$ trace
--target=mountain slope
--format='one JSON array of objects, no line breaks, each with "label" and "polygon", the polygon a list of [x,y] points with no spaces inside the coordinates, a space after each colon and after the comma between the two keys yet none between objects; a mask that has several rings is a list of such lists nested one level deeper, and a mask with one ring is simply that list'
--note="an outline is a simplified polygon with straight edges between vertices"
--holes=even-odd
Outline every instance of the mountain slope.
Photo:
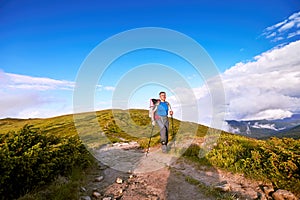
[{"label": "mountain slope", "polygon": [[300,125],[299,125],[297,126],[296,126],[292,128],[278,132],[278,134],[276,134],[276,137],[282,138],[283,137],[287,137],[296,139],[300,139]]},{"label": "mountain slope", "polygon": [[[300,138],[300,132],[295,129],[293,129],[300,125],[300,114],[294,114],[294,115],[288,118],[273,120],[253,120],[245,121],[227,120],[228,126],[229,126],[228,131],[234,133],[251,137],[259,139],[266,139],[272,137],[288,137],[296,139]],[[293,130],[292,132],[289,130]]]},{"label": "mountain slope", "polygon": [[[36,128],[39,128],[48,133],[60,136],[70,136],[79,134],[80,137],[88,147],[95,148],[107,143],[111,143],[129,141],[138,141],[142,147],[146,146],[151,132],[151,122],[147,110],[134,109],[126,110],[103,110],[95,112],[82,113],[74,115],[65,115],[51,118],[41,119],[13,119],[9,118],[5,119],[0,119],[0,135],[12,131],[17,131],[27,124],[32,125]],[[174,132],[171,128],[170,139],[173,137],[173,133],[178,132],[178,135],[194,130],[190,135],[203,136],[208,132],[208,127],[194,123],[188,122],[182,122],[174,118]],[[153,141],[155,144],[159,143],[159,127],[155,125]],[[171,127],[171,121],[170,123],[170,129]]]},{"label": "mountain slope", "polygon": [[[178,152],[198,163],[202,164],[206,164],[233,172],[243,173],[245,176],[260,180],[266,180],[272,182],[274,188],[287,189],[299,194],[300,180],[299,171],[300,167],[299,158],[300,154],[299,149],[300,145],[300,141],[288,138],[273,138],[266,140],[259,140],[229,133],[223,132],[219,135],[214,134],[213,129],[194,123],[188,122],[184,122],[174,119],[174,130],[170,129],[170,141],[176,136],[176,147]],[[72,115],[68,115],[45,119],[4,119],[0,120],[0,135],[10,135],[9,131],[17,131],[26,124],[32,125],[36,128],[40,128],[45,135],[54,135],[58,137],[66,138],[77,135],[79,130],[81,139],[88,148],[97,150],[105,144],[119,142],[137,141],[143,149],[147,147],[151,130],[151,125],[147,110],[130,109],[132,110],[104,110],[93,113],[84,113],[76,114],[76,124]],[[6,155],[6,151],[2,151],[2,147],[8,147],[14,145],[15,139],[9,139],[0,145],[0,155]],[[159,130],[157,125],[154,130],[151,146],[159,145]],[[32,153],[25,155],[38,157],[40,155]],[[37,140],[37,145],[28,149],[39,148],[39,143]],[[188,141],[190,146],[185,146],[185,141]],[[13,156],[14,151],[10,151],[13,153],[8,155]],[[27,144],[26,139],[22,143]],[[51,152],[49,151],[43,151],[41,148],[41,152]],[[46,140],[44,144],[49,144]],[[60,147],[54,145],[53,148]],[[12,165],[17,165],[15,161]],[[4,163],[2,166],[6,167]]]}]

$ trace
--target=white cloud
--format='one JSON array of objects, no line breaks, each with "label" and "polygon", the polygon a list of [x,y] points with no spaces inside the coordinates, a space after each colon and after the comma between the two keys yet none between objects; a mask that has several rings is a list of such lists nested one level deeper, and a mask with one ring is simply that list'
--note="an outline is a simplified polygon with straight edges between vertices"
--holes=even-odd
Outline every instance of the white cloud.
[{"label": "white cloud", "polygon": [[286,38],[279,36],[281,37],[277,37],[271,40],[272,42],[276,42],[284,40]]},{"label": "white cloud", "polygon": [[105,86],[104,89],[108,91],[114,91],[115,89],[115,87],[111,86]]},{"label": "white cloud", "polygon": [[264,110],[257,113],[253,115],[251,119],[258,119],[256,120],[265,119],[269,120],[276,119],[281,119],[291,117],[293,113],[288,110],[278,109],[267,109],[269,110]]},{"label": "white cloud", "polygon": [[190,80],[197,78],[197,75],[195,74],[191,74],[193,75],[187,76],[187,79]]},{"label": "white cloud", "polygon": [[115,87],[111,86],[96,85],[96,89],[99,91],[104,91],[102,90],[109,91],[114,91],[115,89]]},{"label": "white cloud", "polygon": [[264,38],[271,39],[272,42],[277,42],[285,39],[289,39],[299,35],[298,33],[300,25],[300,12],[298,12],[293,14],[283,21],[269,27],[265,28],[262,34],[262,35],[266,37]]},{"label": "white cloud", "polygon": [[[295,36],[300,35],[300,30],[297,31],[292,33],[290,33],[288,34],[288,38],[294,37]],[[300,23],[299,26],[300,28]]]},{"label": "white cloud", "polygon": [[229,106],[229,111],[228,118],[237,119],[260,119],[281,118],[290,116],[292,112],[300,112],[300,59],[298,55],[300,55],[300,40],[289,44],[280,48],[277,48],[257,56],[253,62],[239,63],[226,71],[222,76],[223,81],[227,98],[227,102]]},{"label": "white cloud", "polygon": [[257,122],[253,125],[251,126],[254,128],[261,129],[261,128],[265,129],[278,130],[275,128],[275,124],[260,124]]},{"label": "white cloud", "polygon": [[58,80],[42,77],[33,77],[25,75],[14,74],[10,73],[5,73],[0,71],[0,75],[3,80],[2,87],[4,86],[13,89],[35,90],[43,91],[44,90],[58,90],[56,89],[65,90],[73,90],[75,83],[70,81],[62,80]]},{"label": "white cloud", "polygon": [[0,100],[0,111],[1,109],[0,117],[6,117],[10,116],[11,117],[15,117],[17,114],[17,112],[22,110],[25,108],[42,104],[44,102],[43,101],[37,94],[32,92],[28,93],[22,93],[24,94],[18,93],[8,93],[1,91],[0,92],[1,97]]},{"label": "white cloud", "polygon": [[292,20],[299,19],[300,15],[300,12],[298,12],[293,14],[287,19]]},{"label": "white cloud", "polygon": [[47,103],[46,106],[43,105],[31,107],[26,107],[18,112],[14,117],[19,118],[46,118],[50,117],[63,115],[72,113],[72,111],[71,107],[67,107],[62,105],[54,104],[54,106],[51,106],[51,109],[49,109],[49,103]]},{"label": "white cloud", "polygon": [[66,108],[65,104],[71,100],[65,98],[57,91],[72,91],[74,87],[74,83],[70,81],[61,80],[57,80],[48,78],[34,77],[23,75],[8,73],[6,73],[0,70],[0,108],[1,112],[0,114],[0,118],[10,117],[25,118],[42,117],[46,117],[55,116],[52,114],[61,114],[72,111],[70,108]]},{"label": "white cloud", "polygon": [[[1,109],[0,118],[11,117],[22,118],[49,117],[72,113],[72,93],[75,86],[75,81],[57,80],[44,77],[34,77],[25,75],[6,73],[0,70],[0,111]],[[97,85],[96,88],[101,90],[109,91],[113,91],[114,87],[109,86]]]},{"label": "white cloud", "polygon": [[276,36],[277,35],[276,32],[274,32],[266,36],[266,38],[270,38]]},{"label": "white cloud", "polygon": [[285,129],[284,127],[282,128],[276,128],[275,124],[261,124],[257,122],[256,121],[254,125],[252,125],[252,128],[263,129],[270,129],[275,131],[279,131]]},{"label": "white cloud", "polygon": [[266,28],[267,31],[271,31],[277,28],[282,26],[283,25],[288,21],[286,20],[282,21],[284,22],[280,22],[272,26]]},{"label": "white cloud", "polygon": [[[294,113],[300,113],[300,56],[300,40],[283,46],[279,46],[273,49],[255,57],[253,62],[239,63],[227,70],[221,75],[225,91],[226,100],[225,104],[227,108],[226,120],[243,120],[272,119],[279,119],[289,117]],[[203,111],[211,114],[209,107],[212,105],[210,104],[203,105],[208,102],[209,102],[210,94],[204,86],[193,90],[200,102],[206,102],[201,104]],[[208,81],[214,81],[212,79]]]},{"label": "white cloud", "polygon": [[277,30],[280,32],[282,32],[287,30],[291,28],[295,25],[295,22],[293,21],[291,21],[287,23],[282,26]]},{"label": "white cloud", "polygon": [[240,134],[241,132],[239,128],[237,127],[235,128],[229,125],[228,122],[225,122],[223,128],[223,130],[227,131],[227,132]]}]

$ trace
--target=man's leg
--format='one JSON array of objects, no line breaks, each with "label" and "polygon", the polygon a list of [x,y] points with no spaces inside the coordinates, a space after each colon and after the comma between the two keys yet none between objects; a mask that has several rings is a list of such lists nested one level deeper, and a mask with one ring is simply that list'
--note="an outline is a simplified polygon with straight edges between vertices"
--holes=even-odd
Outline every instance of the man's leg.
[{"label": "man's leg", "polygon": [[168,117],[164,118],[164,122],[165,132],[165,144],[163,145],[163,149],[165,150],[162,150],[166,153],[168,150],[167,146],[168,142],[168,138],[169,126],[168,118],[166,118]]},{"label": "man's leg", "polygon": [[168,140],[169,130],[169,122],[167,116],[165,119],[165,123],[164,123],[166,131],[165,134],[166,140],[166,144],[168,144]]},{"label": "man's leg", "polygon": [[166,122],[164,118],[160,117],[157,121],[157,123],[160,128],[160,139],[162,146],[162,151],[165,152],[167,151],[168,135],[167,136],[168,132],[167,132],[168,130],[167,129]]}]

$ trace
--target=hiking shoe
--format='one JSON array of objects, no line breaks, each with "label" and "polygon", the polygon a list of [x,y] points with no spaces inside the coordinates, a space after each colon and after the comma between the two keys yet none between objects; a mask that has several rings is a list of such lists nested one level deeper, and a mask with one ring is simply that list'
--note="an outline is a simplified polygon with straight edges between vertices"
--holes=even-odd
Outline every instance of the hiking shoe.
[{"label": "hiking shoe", "polygon": [[167,145],[163,144],[162,147],[162,151],[163,153],[167,153]]}]

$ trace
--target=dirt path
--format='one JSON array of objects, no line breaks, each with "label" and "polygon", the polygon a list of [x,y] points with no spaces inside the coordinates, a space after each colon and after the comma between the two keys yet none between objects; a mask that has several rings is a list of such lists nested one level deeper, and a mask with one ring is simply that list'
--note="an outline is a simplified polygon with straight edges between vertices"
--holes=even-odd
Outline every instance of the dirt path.
[{"label": "dirt path", "polygon": [[241,199],[259,199],[263,193],[260,188],[263,183],[248,180],[241,175],[236,175],[206,166],[198,166],[194,163],[182,158],[179,158],[171,154],[164,154],[157,148],[152,149],[148,156],[134,144],[108,146],[97,151],[96,156],[100,162],[98,168],[87,174],[88,183],[83,187],[81,193],[82,199],[88,199],[88,195],[93,199],[101,199],[110,200],[117,199],[130,200],[134,199],[165,200],[175,200],[179,199],[200,200],[198,199],[208,200],[217,199],[210,194],[207,196],[205,192],[199,188],[197,183],[192,184],[190,181],[187,181],[187,177],[192,177],[193,180],[209,187],[214,187],[217,185],[229,186],[231,192],[234,192]]}]

